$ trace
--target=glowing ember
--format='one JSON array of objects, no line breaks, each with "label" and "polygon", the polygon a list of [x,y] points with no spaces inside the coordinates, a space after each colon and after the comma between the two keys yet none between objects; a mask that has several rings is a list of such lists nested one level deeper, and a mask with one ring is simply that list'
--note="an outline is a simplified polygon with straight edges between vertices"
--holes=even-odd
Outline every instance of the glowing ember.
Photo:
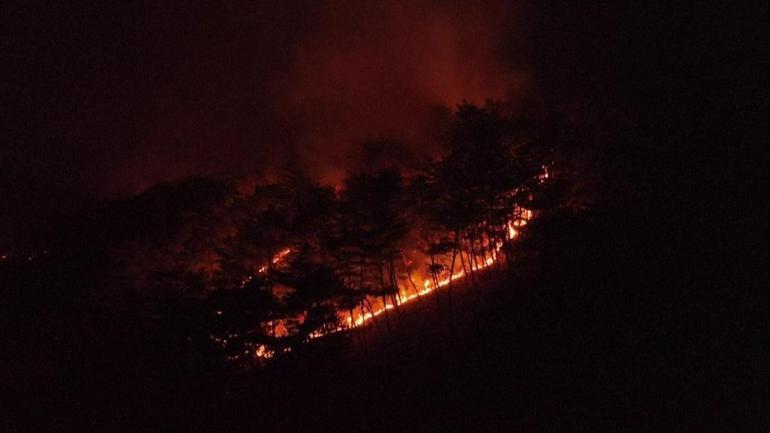
[{"label": "glowing ember", "polygon": [[[360,312],[347,310],[336,312],[342,324],[334,328],[324,328],[315,330],[308,335],[307,339],[312,340],[328,335],[366,325],[375,318],[397,307],[411,302],[449,285],[453,281],[465,278],[468,272],[483,271],[496,263],[500,258],[500,251],[505,244],[504,240],[487,239],[488,243],[482,242],[482,252],[485,245],[489,246],[491,257],[484,253],[479,257],[472,253],[459,251],[460,262],[462,269],[449,269],[449,275],[439,279],[437,275],[423,275],[422,284],[419,290],[413,281],[410,291],[402,287],[396,294],[394,300],[390,302],[367,298],[368,312],[364,312],[363,305]],[[515,216],[502,227],[508,241],[516,239],[520,236],[521,230],[534,216],[533,210],[519,208],[514,212]],[[281,319],[263,323],[262,327],[276,338],[284,338],[290,335],[289,326]],[[271,359],[277,354],[274,350],[263,344],[250,346],[244,354],[252,353],[256,359]],[[258,269],[258,273],[266,273],[272,266],[280,263],[292,252],[292,248],[284,248],[275,255],[268,264],[263,265]],[[552,177],[545,166],[544,171],[538,178],[541,183]],[[227,343],[227,338],[219,338],[212,335],[211,339],[224,347]],[[413,265],[413,259],[404,259],[405,266]],[[244,286],[254,277],[248,276],[243,281]],[[286,346],[279,350],[286,352],[290,351],[290,347]],[[447,273],[446,268],[439,273]],[[223,314],[220,310],[215,314]],[[303,320],[301,316],[295,319]],[[237,356],[227,358],[237,359]]]},{"label": "glowing ember", "polygon": [[[271,261],[272,264],[277,264],[283,260],[291,251],[291,249],[290,248],[286,248],[281,251],[275,255]],[[267,265],[262,265],[258,270],[259,273],[264,273],[268,270],[269,266]]]},{"label": "glowing ember", "polygon": [[[307,337],[310,341],[324,336],[366,325],[366,324],[387,311],[408,303],[448,285],[452,281],[459,280],[466,277],[466,271],[460,270],[451,275],[439,280],[435,286],[429,277],[423,279],[422,289],[407,293],[402,290],[397,294],[395,304],[385,302],[382,306],[372,307],[368,313],[350,315],[350,312],[337,312],[342,319],[343,325],[330,329],[321,329],[314,331]],[[506,223],[508,241],[518,237],[520,228],[526,225],[528,220],[534,217],[532,210],[522,209],[521,216]],[[498,253],[504,244],[498,240],[492,252],[492,256],[484,259],[479,263],[468,258],[468,264],[474,272],[484,270],[495,264],[500,257]],[[254,356],[263,359],[269,359],[275,357],[275,352],[264,345],[258,345],[254,350]],[[280,321],[274,327],[274,335],[278,338],[288,336],[288,331]],[[292,251],[289,247],[279,252],[272,260],[271,264],[278,264]],[[263,273],[268,270],[268,265],[261,266],[258,272]],[[289,351],[288,347],[283,351]]]},{"label": "glowing ember", "polygon": [[[438,287],[434,287],[434,285],[429,279],[425,279],[423,285],[423,289],[411,294],[400,293],[396,303],[399,306],[410,302],[422,296],[429,294],[438,288],[447,286],[449,282],[461,279],[465,277],[465,272],[461,270],[455,273],[451,276],[438,281]],[[351,324],[357,327],[365,324],[373,318],[378,316],[387,310],[395,309],[394,305],[386,303],[384,306],[374,310],[373,313],[367,313],[354,320],[350,317],[349,312],[345,320],[349,328]],[[489,257],[483,262],[477,265],[471,264],[473,270],[478,271],[487,268],[495,263],[498,257],[497,253],[502,245],[498,245],[493,253],[493,257]]]}]

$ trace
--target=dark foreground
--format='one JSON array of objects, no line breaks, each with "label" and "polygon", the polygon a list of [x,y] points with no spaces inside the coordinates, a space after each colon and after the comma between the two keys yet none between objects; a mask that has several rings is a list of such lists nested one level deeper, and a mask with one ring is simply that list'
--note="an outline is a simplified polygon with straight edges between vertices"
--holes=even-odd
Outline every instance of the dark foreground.
[{"label": "dark foreground", "polygon": [[[400,317],[391,316],[395,329],[389,337],[382,322],[351,337],[327,338],[258,371],[238,372],[221,368],[214,363],[195,362],[167,353],[162,337],[145,334],[116,312],[109,317],[78,302],[77,287],[70,293],[54,293],[31,306],[21,294],[9,293],[7,306],[16,306],[5,318],[23,319],[10,329],[3,375],[3,431],[472,431],[745,431],[767,425],[767,354],[757,327],[762,310],[728,266],[709,270],[702,266],[712,251],[700,244],[682,248],[679,240],[644,218],[622,213],[597,212],[581,217],[563,217],[542,223],[534,257],[522,258],[514,276],[503,270],[489,273],[476,291],[462,283],[454,288],[451,315],[446,292],[405,308]],[[684,254],[697,246],[701,257],[688,262]],[[672,248],[660,248],[664,234]]]}]

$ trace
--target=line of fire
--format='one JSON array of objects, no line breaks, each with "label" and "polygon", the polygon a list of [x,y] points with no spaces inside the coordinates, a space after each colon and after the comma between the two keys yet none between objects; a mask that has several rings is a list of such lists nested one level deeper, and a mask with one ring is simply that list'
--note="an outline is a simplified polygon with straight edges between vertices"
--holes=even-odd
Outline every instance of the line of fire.
[{"label": "line of fire", "polygon": [[[403,307],[443,291],[451,303],[453,286],[476,287],[481,274],[491,269],[502,271],[513,266],[532,220],[560,205],[558,166],[553,160],[552,124],[514,117],[498,105],[475,106],[459,105],[445,139],[445,152],[420,169],[408,171],[390,167],[351,176],[341,185],[325,187],[296,172],[248,186],[247,191],[228,198],[196,218],[196,231],[185,234],[173,263],[163,258],[157,262],[172,266],[154,274],[166,288],[170,281],[180,286],[195,284],[202,287],[208,340],[221,350],[225,359],[235,364],[253,366],[331,334],[354,332],[368,325],[389,336]],[[182,251],[194,245],[191,260],[184,263]]]}]

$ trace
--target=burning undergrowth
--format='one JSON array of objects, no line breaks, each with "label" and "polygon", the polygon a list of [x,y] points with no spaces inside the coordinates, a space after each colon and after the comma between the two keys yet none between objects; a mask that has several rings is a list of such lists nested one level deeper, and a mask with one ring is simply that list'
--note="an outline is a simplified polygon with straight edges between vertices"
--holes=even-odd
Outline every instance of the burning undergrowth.
[{"label": "burning undergrowth", "polygon": [[[486,268],[509,266],[516,256],[517,240],[526,235],[527,221],[558,206],[558,167],[554,165],[554,146],[547,122],[515,117],[496,104],[482,106],[460,105],[443,139],[444,153],[419,170],[375,169],[350,175],[341,186],[323,186],[302,173],[292,172],[258,183],[247,191],[228,188],[204,206],[182,212],[174,235],[161,240],[130,242],[114,253],[125,281],[172,306],[152,312],[157,321],[184,316],[189,322],[186,341],[203,341],[228,360],[247,366],[286,353],[321,336],[346,331],[372,323],[389,333],[400,307],[440,289],[450,296],[454,281],[461,279],[472,285]],[[191,300],[180,307],[179,299]]]}]

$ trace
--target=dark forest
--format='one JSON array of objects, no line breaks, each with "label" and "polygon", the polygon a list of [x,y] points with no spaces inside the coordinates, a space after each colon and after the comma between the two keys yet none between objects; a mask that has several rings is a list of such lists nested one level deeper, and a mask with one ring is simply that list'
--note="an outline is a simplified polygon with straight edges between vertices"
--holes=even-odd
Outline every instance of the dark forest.
[{"label": "dark forest", "polygon": [[562,1],[291,1],[279,2],[112,4],[84,1],[53,3],[11,1],[1,6],[0,255],[0,432],[141,431],[389,432],[766,431],[768,397],[766,213],[760,185],[768,183],[763,131],[760,39],[763,11],[731,5],[656,5],[625,1],[596,4]]}]

